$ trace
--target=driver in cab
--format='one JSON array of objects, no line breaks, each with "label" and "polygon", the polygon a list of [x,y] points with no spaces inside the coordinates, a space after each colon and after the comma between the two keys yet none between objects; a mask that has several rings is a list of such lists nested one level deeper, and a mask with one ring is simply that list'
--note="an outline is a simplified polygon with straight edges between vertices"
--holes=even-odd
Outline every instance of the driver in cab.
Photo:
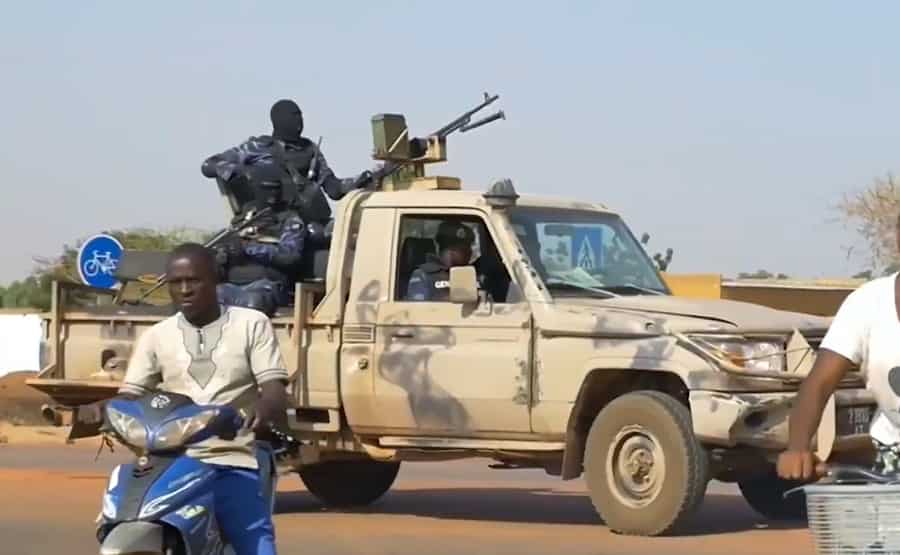
[{"label": "driver in cab", "polygon": [[421,301],[444,302],[449,301],[450,280],[449,275],[451,267],[469,265],[473,252],[474,234],[471,228],[457,221],[444,221],[439,225],[435,238],[438,248],[438,256],[430,253],[426,256],[426,261],[415,270],[411,275],[408,282],[406,299],[412,301]]}]

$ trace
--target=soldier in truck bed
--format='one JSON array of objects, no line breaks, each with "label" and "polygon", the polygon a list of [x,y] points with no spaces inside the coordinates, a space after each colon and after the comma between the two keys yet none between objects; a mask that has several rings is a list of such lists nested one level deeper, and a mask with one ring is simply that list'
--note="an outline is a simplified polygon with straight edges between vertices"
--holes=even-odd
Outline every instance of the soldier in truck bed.
[{"label": "soldier in truck bed", "polygon": [[269,216],[261,218],[249,233],[232,237],[216,247],[216,257],[222,282],[216,287],[220,304],[256,309],[272,317],[279,306],[285,306],[291,304],[293,287],[298,274],[303,252],[309,233],[299,215],[287,203],[282,182],[283,172],[276,164],[253,167],[251,172],[256,198],[246,206],[258,210],[266,208],[272,209]]},{"label": "soldier in truck bed", "polygon": [[[200,168],[205,177],[218,179],[233,191],[239,191],[238,200],[253,198],[255,185],[247,172],[249,167],[273,164],[284,166],[294,177],[293,202],[304,223],[318,223],[324,225],[331,218],[331,210],[322,191],[334,200],[339,200],[351,190],[366,187],[373,179],[371,171],[364,171],[355,178],[339,179],[330,169],[322,153],[313,142],[302,136],[304,123],[302,112],[295,102],[283,99],[274,103],[270,111],[272,134],[251,137],[243,143],[206,159]],[[317,158],[315,175],[308,179],[308,172],[315,158]]]}]

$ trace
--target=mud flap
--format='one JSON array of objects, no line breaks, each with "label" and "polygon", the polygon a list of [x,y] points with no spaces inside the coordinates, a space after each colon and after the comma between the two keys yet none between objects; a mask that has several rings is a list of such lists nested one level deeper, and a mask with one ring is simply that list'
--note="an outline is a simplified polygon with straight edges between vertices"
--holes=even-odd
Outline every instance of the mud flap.
[{"label": "mud flap", "polygon": [[72,411],[72,422],[70,432],[67,441],[73,441],[79,439],[83,439],[93,437],[101,436],[101,430],[102,422],[91,424],[84,423],[78,421],[78,417],[79,407],[75,407]]},{"label": "mud flap", "polygon": [[162,526],[155,523],[135,521],[122,523],[113,528],[105,538],[100,548],[100,555],[158,554],[163,555],[164,551],[163,541],[164,537]]}]

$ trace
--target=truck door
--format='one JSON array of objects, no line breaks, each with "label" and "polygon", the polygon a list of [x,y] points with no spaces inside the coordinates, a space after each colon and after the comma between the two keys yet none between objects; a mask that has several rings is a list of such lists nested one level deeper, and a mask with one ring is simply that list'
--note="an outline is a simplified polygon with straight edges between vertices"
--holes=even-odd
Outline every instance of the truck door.
[{"label": "truck door", "polygon": [[[526,432],[530,430],[529,410],[531,375],[531,313],[529,305],[521,298],[511,303],[509,292],[516,289],[488,223],[477,211],[450,213],[446,211],[402,210],[397,221],[391,301],[380,303],[377,311],[374,367],[375,416],[378,428],[458,437],[480,432]],[[462,221],[474,230],[476,238],[472,258],[485,287],[493,296],[474,307],[443,301],[412,301],[406,299],[406,287],[411,273],[430,256],[439,255],[434,237],[438,225],[447,218]]]}]

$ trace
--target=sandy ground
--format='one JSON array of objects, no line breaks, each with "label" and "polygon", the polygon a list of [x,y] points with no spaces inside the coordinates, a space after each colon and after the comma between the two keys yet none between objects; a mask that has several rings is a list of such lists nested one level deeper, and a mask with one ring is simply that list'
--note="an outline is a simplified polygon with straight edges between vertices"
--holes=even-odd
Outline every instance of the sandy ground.
[{"label": "sandy ground", "polygon": [[[387,554],[534,554],[601,555],[724,554],[735,555],[764,553],[768,555],[815,553],[809,533],[802,525],[769,525],[753,512],[731,486],[713,483],[693,528],[685,536],[666,538],[638,538],[613,535],[598,520],[579,480],[563,482],[536,471],[496,471],[487,468],[487,461],[405,464],[393,489],[373,506],[363,510],[346,512],[326,511],[293,474],[281,477],[275,520],[280,555],[321,555],[339,553]],[[45,555],[53,553],[97,553],[92,527],[108,472],[116,462],[127,460],[126,451],[104,452],[96,462],[97,441],[89,440],[66,445],[45,442],[41,445],[0,445],[0,497],[9,502],[0,504],[0,538],[15,538],[16,548],[7,552],[22,555]]]},{"label": "sandy ground", "polygon": [[37,426],[30,426],[14,425],[8,422],[0,421],[0,444],[21,445],[57,445],[64,443],[69,431],[69,427]]},{"label": "sandy ground", "polygon": [[48,397],[25,384],[25,380],[36,375],[32,372],[17,372],[0,377],[0,444],[27,445],[61,444],[68,433],[68,427],[58,427],[47,425],[40,413],[41,406],[49,401]]},{"label": "sandy ground", "polygon": [[16,372],[0,377],[0,422],[35,425],[45,424],[40,413],[40,407],[45,403],[49,402],[49,398],[45,395],[25,384],[25,380],[36,376],[35,372]]}]

